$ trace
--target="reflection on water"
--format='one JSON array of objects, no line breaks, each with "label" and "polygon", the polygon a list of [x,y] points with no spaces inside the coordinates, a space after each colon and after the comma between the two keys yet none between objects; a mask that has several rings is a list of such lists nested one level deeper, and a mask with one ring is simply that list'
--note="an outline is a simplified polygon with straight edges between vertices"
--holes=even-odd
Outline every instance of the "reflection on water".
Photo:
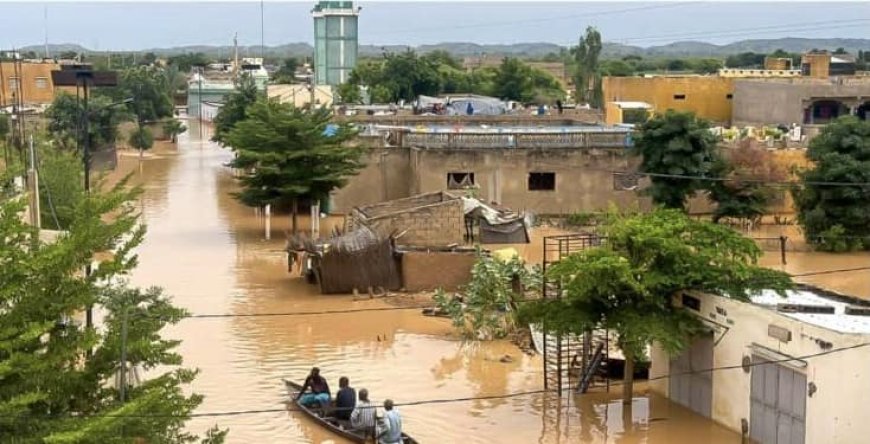
[{"label": "reflection on water", "polygon": [[[281,378],[300,379],[316,364],[334,387],[344,374],[356,388],[367,387],[375,401],[389,397],[398,402],[501,395],[542,389],[541,357],[524,355],[510,344],[498,341],[469,347],[452,337],[448,320],[422,317],[414,309],[337,315],[211,318],[184,320],[166,334],[184,340],[180,348],[187,365],[201,369],[192,389],[207,396],[199,412],[211,412],[281,408],[284,394]],[[177,151],[145,160],[139,173],[138,158],[122,157],[121,170],[137,171],[134,181],[146,188],[140,203],[150,231],[139,252],[140,265],[131,278],[134,284],[163,286],[175,299],[176,304],[196,314],[245,314],[384,307],[383,300],[354,301],[348,296],[322,296],[302,280],[287,273],[283,239],[290,220],[288,216],[273,217],[271,240],[265,241],[263,218],[234,201],[230,194],[234,189],[232,173],[224,166],[232,154],[206,141],[200,141],[197,123],[190,122],[191,130],[182,136]],[[542,395],[401,407],[406,429],[423,442],[505,443],[616,442],[738,442],[740,437],[658,397],[640,394],[629,418],[623,415],[617,392],[557,400],[548,399]],[[283,412],[194,419],[189,424],[192,431],[200,433],[214,423],[230,428],[229,443],[308,442],[341,442],[298,414]],[[522,247],[524,253],[534,253],[538,247]],[[321,225],[324,232],[340,219]]]}]

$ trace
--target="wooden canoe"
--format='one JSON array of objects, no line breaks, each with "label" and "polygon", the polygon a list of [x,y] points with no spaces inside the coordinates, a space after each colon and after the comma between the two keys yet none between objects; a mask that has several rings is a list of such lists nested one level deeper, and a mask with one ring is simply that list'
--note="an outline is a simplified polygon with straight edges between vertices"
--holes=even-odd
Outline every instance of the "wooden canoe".
[{"label": "wooden canoe", "polygon": [[[371,436],[367,437],[360,431],[354,430],[348,421],[338,419],[332,416],[323,416],[315,409],[308,408],[295,400],[303,385],[285,379],[284,381],[289,397],[288,405],[307,416],[323,427],[340,436],[354,443],[362,444],[375,443],[375,438]],[[419,444],[416,440],[402,432],[403,444]]]}]

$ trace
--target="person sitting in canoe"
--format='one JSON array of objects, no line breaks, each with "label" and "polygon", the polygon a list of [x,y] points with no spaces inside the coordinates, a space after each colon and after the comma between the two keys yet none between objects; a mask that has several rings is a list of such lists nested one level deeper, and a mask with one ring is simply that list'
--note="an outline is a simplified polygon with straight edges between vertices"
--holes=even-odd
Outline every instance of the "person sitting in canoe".
[{"label": "person sitting in canoe", "polygon": [[[328,406],[331,397],[329,387],[327,381],[319,374],[319,368],[315,367],[311,369],[310,375],[306,378],[304,383],[296,398],[302,405],[308,406],[317,405],[322,408]],[[310,388],[310,393],[305,392]]]},{"label": "person sitting in canoe", "polygon": [[384,408],[385,412],[378,436],[378,444],[403,444],[402,431],[402,422],[401,417],[397,409],[394,408],[394,402],[390,399],[386,399],[384,402]]},{"label": "person sitting in canoe", "polygon": [[376,408],[370,403],[367,389],[363,388],[358,392],[359,400],[356,404],[350,418],[352,427],[357,430],[363,432],[365,436],[374,436],[376,424]]},{"label": "person sitting in canoe", "polygon": [[346,420],[350,420],[352,411],[353,411],[356,404],[356,393],[354,389],[349,386],[349,381],[347,377],[343,376],[339,380],[339,389],[336,395],[335,402],[335,410],[334,414],[337,419]]}]

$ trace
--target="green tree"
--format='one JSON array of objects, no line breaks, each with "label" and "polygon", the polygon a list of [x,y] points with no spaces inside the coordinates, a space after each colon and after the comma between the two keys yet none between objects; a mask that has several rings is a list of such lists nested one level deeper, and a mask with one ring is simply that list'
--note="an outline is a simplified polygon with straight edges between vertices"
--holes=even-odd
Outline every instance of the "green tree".
[{"label": "green tree", "polygon": [[362,166],[360,150],[345,144],[355,134],[346,126],[330,126],[331,115],[327,109],[318,109],[306,112],[289,105],[260,99],[248,109],[246,119],[238,122],[225,138],[227,145],[237,154],[229,165],[244,171],[240,180],[243,187],[237,198],[246,205],[257,207],[292,204],[292,229],[295,234],[297,229],[296,218],[299,198],[326,199],[330,192],[345,185],[348,177],[356,174]]},{"label": "green tree", "polygon": [[625,77],[634,75],[635,71],[632,65],[622,60],[608,60],[602,62],[602,74],[606,76],[621,77]]},{"label": "green tree", "polygon": [[140,126],[130,134],[129,141],[130,146],[138,150],[140,154],[140,158],[142,157],[144,150],[148,150],[153,146],[154,138],[150,128],[141,126]]},{"label": "green tree", "polygon": [[[662,114],[658,114],[640,125],[633,150],[642,157],[639,172],[650,173],[651,186],[647,190],[654,203],[670,208],[684,208],[688,198],[696,192],[707,188],[707,181],[696,178],[700,176],[710,176],[719,160],[717,149],[717,139],[710,131],[709,123],[705,120],[697,118],[694,113],[669,110]],[[655,176],[656,174],[682,176],[678,177]]]},{"label": "green tree", "polygon": [[[74,96],[65,92],[60,92],[56,97],[45,113],[48,123],[48,128],[58,143],[67,148],[77,148],[77,138],[82,124],[83,104]],[[117,126],[126,117],[117,107],[109,107],[112,99],[101,96],[95,96],[88,102],[91,115],[89,129],[90,147],[95,149],[114,144],[118,133]]]},{"label": "green tree", "polygon": [[108,96],[114,101],[121,101],[127,99],[133,99],[127,106],[130,113],[134,116],[136,121],[139,125],[149,122],[172,116],[174,111],[172,97],[175,92],[173,88],[177,85],[173,85],[167,77],[167,71],[163,68],[147,66],[137,66],[126,70],[121,73],[118,87],[105,90],[100,94]]},{"label": "green tree", "polygon": [[272,75],[272,83],[285,84],[297,83],[296,75],[296,71],[299,65],[298,59],[291,57],[283,60],[283,62],[279,68]]},{"label": "green tree", "polygon": [[601,89],[601,76],[599,68],[599,58],[602,47],[601,34],[592,26],[586,28],[586,34],[580,37],[579,44],[571,49],[575,66],[574,77],[576,90],[575,95],[575,101],[579,103],[583,102],[588,103],[594,108],[601,108],[603,100]]},{"label": "green tree", "polygon": [[224,104],[220,109],[213,121],[214,129],[214,133],[212,140],[223,145],[228,145],[226,138],[229,133],[237,123],[245,119],[247,115],[247,108],[257,101],[263,94],[259,91],[253,78],[249,75],[242,75],[236,83],[234,91],[228,95]]},{"label": "green tree", "polygon": [[200,52],[195,53],[189,53],[181,54],[169,57],[167,61],[168,64],[176,66],[180,71],[186,73],[191,71],[192,67],[197,66],[204,66],[210,63],[212,60],[204,54]]},{"label": "green tree", "polygon": [[529,268],[517,257],[504,261],[478,252],[477,260],[472,268],[470,282],[460,289],[464,297],[460,300],[442,291],[437,292],[434,299],[438,307],[443,310],[451,317],[454,327],[460,330],[464,337],[480,340],[489,340],[503,338],[513,332],[517,326],[516,315],[519,301],[524,299],[525,289],[539,289],[542,283],[541,269],[537,266]]},{"label": "green tree", "polygon": [[342,103],[347,104],[352,104],[359,103],[362,99],[359,86],[354,84],[348,83],[344,83],[338,86],[337,91],[339,97]]},{"label": "green tree", "polygon": [[581,334],[591,329],[604,328],[615,332],[617,345],[623,352],[625,359],[623,402],[630,405],[633,395],[633,370],[635,361],[644,357],[646,346],[654,342],[673,355],[685,348],[692,336],[700,331],[701,325],[699,319],[673,303],[673,298],[686,291],[695,290],[747,301],[752,294],[764,289],[782,292],[792,285],[787,273],[764,268],[757,265],[761,252],[753,241],[724,226],[693,220],[678,210],[659,209],[647,214],[613,219],[603,230],[607,238],[603,246],[589,249],[561,260],[547,270],[549,280],[562,286],[563,296],[557,299],[539,299],[521,306],[521,319],[540,325],[545,331],[556,334]]},{"label": "green tree", "polygon": [[748,141],[733,149],[727,150],[720,160],[720,165],[713,168],[714,175],[727,178],[727,181],[715,181],[708,184],[711,200],[717,204],[713,214],[713,221],[717,222],[723,218],[743,219],[757,222],[764,214],[768,205],[775,196],[778,190],[763,183],[787,180],[787,171],[777,163],[774,154],[765,148],[753,144]]},{"label": "green tree", "polygon": [[170,139],[171,143],[177,143],[178,139],[178,135],[184,133],[188,128],[178,120],[174,119],[170,119],[163,123],[163,131]]},{"label": "green tree", "polygon": [[531,70],[528,65],[515,58],[506,57],[503,60],[496,73],[494,81],[494,95],[504,100],[510,100],[528,102],[533,99],[532,94],[533,85],[531,77]]},{"label": "green tree", "polygon": [[[807,156],[814,166],[800,174],[803,184],[794,193],[798,214],[798,221],[804,230],[807,241],[822,249],[830,250],[849,249],[870,249],[870,188],[866,185],[870,180],[870,122],[849,116],[838,119],[824,127],[820,135],[812,140],[807,151]],[[810,182],[855,182],[856,186],[830,186]],[[835,234],[842,238],[839,243],[836,238]]]},{"label": "green tree", "polygon": [[[193,378],[196,372],[180,368],[181,358],[174,350],[179,341],[161,339],[159,331],[181,319],[185,312],[172,306],[169,298],[158,289],[141,290],[127,287],[122,278],[135,266],[136,258],[132,252],[144,237],[144,229],[131,203],[139,190],[128,190],[123,182],[105,194],[93,193],[76,205],[68,231],[53,243],[43,243],[34,237],[34,230],[19,219],[25,203],[15,199],[0,201],[0,263],[0,280],[3,284],[0,300],[4,308],[0,323],[0,397],[0,435],[8,442],[31,443],[122,443],[140,439],[146,442],[175,443],[193,443],[197,438],[184,431],[184,423],[202,400],[202,396],[185,394],[185,387]],[[137,387],[128,387],[124,403],[120,398],[120,391],[110,384],[120,367],[121,326],[125,311],[128,319],[127,364],[151,370],[155,375]],[[96,303],[106,309],[105,320],[99,329],[80,325],[75,319],[85,308]],[[100,262],[88,277],[80,272],[98,252],[114,252]],[[220,441],[221,432],[213,432],[212,437]]]},{"label": "green tree", "polygon": [[39,170],[40,176],[39,180],[40,214],[42,227],[49,229],[64,230],[68,229],[74,220],[75,210],[81,203],[84,198],[84,173],[81,156],[75,151],[58,149],[42,139],[37,147]]}]

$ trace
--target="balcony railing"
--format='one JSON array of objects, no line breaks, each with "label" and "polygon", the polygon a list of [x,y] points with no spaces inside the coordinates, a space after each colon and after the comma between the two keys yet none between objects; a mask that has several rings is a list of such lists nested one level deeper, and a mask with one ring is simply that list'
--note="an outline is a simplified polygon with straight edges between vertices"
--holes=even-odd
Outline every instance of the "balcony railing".
[{"label": "balcony railing", "polygon": [[499,134],[489,133],[407,133],[402,135],[402,146],[429,149],[513,149],[548,148],[622,148],[630,146],[631,140],[627,131],[609,131],[605,132],[528,133]]}]

